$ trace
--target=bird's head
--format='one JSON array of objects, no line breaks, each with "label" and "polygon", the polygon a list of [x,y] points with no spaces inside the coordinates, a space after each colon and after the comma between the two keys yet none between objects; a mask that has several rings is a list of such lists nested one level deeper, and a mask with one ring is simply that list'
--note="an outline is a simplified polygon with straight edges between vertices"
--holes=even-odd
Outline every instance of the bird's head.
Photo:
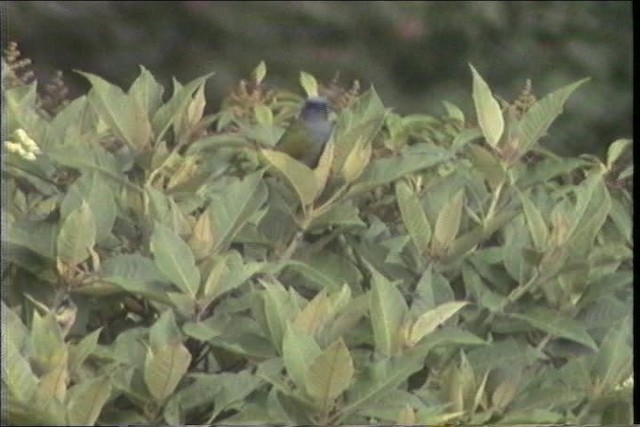
[{"label": "bird's head", "polygon": [[310,121],[317,120],[325,121],[328,120],[329,112],[329,104],[327,99],[323,97],[309,97],[305,102],[302,108],[300,115],[301,119]]}]

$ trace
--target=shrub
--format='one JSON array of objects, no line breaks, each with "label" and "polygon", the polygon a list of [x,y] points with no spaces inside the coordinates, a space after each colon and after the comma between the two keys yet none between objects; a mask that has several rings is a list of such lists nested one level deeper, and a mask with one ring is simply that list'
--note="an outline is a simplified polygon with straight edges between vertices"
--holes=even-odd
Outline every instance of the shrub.
[{"label": "shrub", "polygon": [[465,423],[630,423],[632,381],[631,318],[632,248],[630,139],[612,142],[605,163],[594,157],[561,158],[538,144],[582,80],[537,100],[526,87],[514,102],[499,104],[480,75],[472,68],[476,126],[449,102],[443,118],[419,114],[401,116],[385,108],[373,87],[362,91],[356,81],[349,90],[334,82],[320,86],[310,74],[300,74],[306,95],[326,94],[334,104],[336,126],[316,169],[311,169],[273,148],[289,120],[298,112],[301,96],[266,85],[266,66],[262,63],[230,93],[218,113],[203,117],[205,76],[183,85],[176,81],[169,97],[144,67],[127,92],[94,75],[82,73],[93,85],[88,94],[73,100],[43,103],[35,82],[24,83],[7,64],[5,97],[7,141],[3,142],[4,244],[2,315],[6,356],[2,380],[9,401],[2,420],[14,424],[168,423],[173,424],[431,424],[457,421]]}]

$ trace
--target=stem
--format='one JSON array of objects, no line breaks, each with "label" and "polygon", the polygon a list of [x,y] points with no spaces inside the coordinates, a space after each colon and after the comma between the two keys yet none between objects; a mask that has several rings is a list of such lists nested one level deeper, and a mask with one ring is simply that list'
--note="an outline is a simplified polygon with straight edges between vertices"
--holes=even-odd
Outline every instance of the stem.
[{"label": "stem", "polygon": [[507,297],[503,308],[508,305],[512,304],[518,300],[525,293],[536,284],[538,279],[540,275],[538,270],[535,270],[534,274],[529,281],[525,284],[514,289]]},{"label": "stem", "polygon": [[488,211],[485,219],[485,223],[492,218],[493,218],[495,210],[503,188],[504,182],[501,182],[498,186],[495,193],[494,194]]},{"label": "stem", "polygon": [[293,253],[299,244],[303,239],[304,235],[304,231],[298,231],[293,238],[287,248],[282,254],[279,258],[280,262],[286,261],[290,259]]}]

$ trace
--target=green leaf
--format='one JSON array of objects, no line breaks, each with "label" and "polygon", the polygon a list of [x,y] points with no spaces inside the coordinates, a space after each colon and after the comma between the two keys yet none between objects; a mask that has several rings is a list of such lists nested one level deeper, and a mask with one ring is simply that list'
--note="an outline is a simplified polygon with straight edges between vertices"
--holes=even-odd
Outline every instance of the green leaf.
[{"label": "green leaf", "polygon": [[103,278],[115,278],[130,279],[134,281],[151,283],[152,282],[163,281],[165,277],[152,260],[136,253],[134,254],[121,254],[115,255],[107,259],[102,265],[102,274]]},{"label": "green leaf", "polygon": [[618,139],[609,146],[607,150],[607,158],[606,162],[608,170],[611,170],[615,163],[622,155],[625,151],[632,148],[632,139]]},{"label": "green leaf", "polygon": [[50,312],[44,316],[40,316],[37,311],[34,311],[31,329],[31,334],[29,338],[29,344],[33,350],[30,354],[31,361],[34,371],[42,373],[50,372],[58,366],[67,364],[68,358],[68,350],[64,342],[61,330],[57,324],[54,314]]},{"label": "green leaf", "polygon": [[[51,260],[55,259],[56,248],[60,227],[59,223],[51,223],[39,221],[17,221],[11,226],[6,228],[2,234],[2,242],[32,251],[46,259]],[[7,250],[7,254],[14,252]],[[12,258],[11,262],[16,262]],[[34,257],[29,257],[33,260]]]},{"label": "green leaf", "polygon": [[131,86],[128,92],[129,96],[136,98],[143,109],[145,111],[152,117],[162,104],[162,97],[164,89],[156,80],[152,74],[143,66],[140,65],[140,74]]},{"label": "green leaf", "polygon": [[431,237],[431,228],[426,215],[421,205],[420,200],[411,190],[409,185],[405,181],[401,181],[396,184],[396,196],[403,221],[411,237],[414,244],[420,253],[424,255],[426,253]]},{"label": "green leaf", "polygon": [[200,285],[200,272],[196,266],[194,257],[188,245],[170,229],[160,224],[156,223],[153,234],[150,241],[150,249],[154,256],[155,263],[159,270],[163,272],[167,278],[183,292],[195,298],[196,293]]},{"label": "green leaf", "polygon": [[612,205],[610,196],[605,183],[603,179],[598,178],[593,187],[593,191],[586,197],[584,210],[580,213],[578,205],[576,216],[579,221],[576,221],[571,236],[567,242],[572,251],[572,256],[581,258],[587,255],[592,247],[597,235],[604,224],[608,215]]},{"label": "green leaf", "polygon": [[[7,340],[3,345],[3,357],[2,380],[3,389],[7,390],[7,392],[18,400],[24,402],[29,402],[38,387],[38,379],[33,372],[28,360],[20,351],[21,345],[11,340]],[[3,303],[3,311],[6,310]]]},{"label": "green leaf", "polygon": [[268,106],[260,104],[254,107],[254,112],[256,120],[259,124],[266,125],[273,125],[273,115],[272,111]]},{"label": "green leaf", "polygon": [[228,328],[231,317],[225,314],[221,315],[215,315],[206,319],[207,320],[196,322],[185,322],[182,327],[185,334],[202,342],[205,342],[211,340],[216,337],[223,335],[227,327]]},{"label": "green leaf", "polygon": [[82,338],[76,345],[70,347],[69,352],[69,370],[72,374],[77,373],[80,367],[84,362],[94,351],[97,347],[98,339],[103,328],[101,327]]},{"label": "green leaf", "polygon": [[527,195],[519,192],[520,199],[522,203],[530,234],[535,246],[538,251],[544,250],[549,239],[549,230],[540,212]]},{"label": "green leaf", "polygon": [[462,268],[462,273],[466,291],[468,292],[479,305],[486,308],[492,312],[499,312],[503,307],[507,298],[495,292],[486,285],[480,276],[473,267],[465,263]]},{"label": "green leaf", "polygon": [[487,181],[490,187],[495,190],[499,185],[505,182],[506,178],[506,173],[499,159],[492,153],[483,147],[477,144],[468,144],[467,147],[472,161],[474,165]]},{"label": "green leaf", "polygon": [[350,183],[356,180],[363,172],[368,164],[369,164],[372,152],[372,143],[362,136],[360,136],[353,145],[352,149],[344,160],[340,175],[344,178],[345,182]]},{"label": "green leaf", "polygon": [[575,90],[589,79],[587,78],[566,86],[546,96],[534,104],[523,116],[520,122],[521,136],[521,140],[518,148],[521,153],[525,153],[545,135],[548,129],[557,116],[562,112],[564,104]]},{"label": "green leaf", "polygon": [[264,283],[266,290],[262,293],[264,300],[264,311],[266,320],[266,324],[274,348],[281,354],[282,350],[282,344],[285,330],[295,312],[297,312],[297,305],[292,306],[291,295],[285,291],[284,287],[278,283],[274,284]]},{"label": "green leaf", "polygon": [[442,102],[446,110],[449,117],[458,121],[462,124],[464,124],[465,120],[464,113],[455,105],[447,101],[443,100]]},{"label": "green leaf", "polygon": [[376,401],[382,396],[391,392],[408,378],[409,376],[423,367],[424,351],[421,347],[416,347],[400,357],[387,358],[367,365],[359,375],[353,385],[348,392],[347,404],[342,408],[340,417],[336,422],[338,424],[358,410],[368,404]]},{"label": "green leaf", "polygon": [[149,330],[149,341],[152,352],[165,347],[173,345],[182,341],[182,335],[177,325],[174,313],[172,310],[165,310],[159,318]]},{"label": "green leaf", "polygon": [[114,199],[113,193],[110,187],[98,174],[92,173],[80,176],[69,188],[67,193],[60,206],[60,213],[62,218],[67,218],[70,212],[79,207],[83,201],[87,202],[94,217],[96,228],[96,239],[99,244],[106,241],[111,234],[117,213],[117,209]]},{"label": "green leaf", "polygon": [[459,231],[463,205],[464,207],[464,190],[459,190],[444,206],[440,212],[435,225],[432,246],[439,251],[449,249]]},{"label": "green leaf", "polygon": [[89,144],[83,140],[70,140],[73,141],[57,146],[53,147],[46,152],[47,157],[61,165],[69,167],[84,172],[98,172],[103,177],[108,178],[111,182],[120,186],[124,186],[135,191],[141,191],[141,188],[129,181],[126,176],[123,176],[122,171],[114,155],[107,151],[98,144]]},{"label": "green leaf", "polygon": [[458,312],[463,307],[469,303],[464,301],[460,302],[455,301],[442,304],[422,314],[415,322],[411,328],[409,338],[410,345],[413,346],[426,336],[432,333],[437,327],[441,325]]},{"label": "green leaf", "polygon": [[[332,173],[339,176],[344,170],[347,159],[358,145],[366,150],[351,160],[355,161],[361,155],[370,156],[367,152],[374,139],[383,125],[387,112],[375,89],[372,87],[339,113],[333,136],[335,141],[335,154],[332,166]],[[347,173],[352,179],[357,173],[351,174]]]},{"label": "green leaf", "polygon": [[311,169],[304,164],[294,159],[285,153],[272,150],[262,150],[262,154],[270,165],[276,170],[295,191],[302,205],[306,206],[313,202],[318,194],[319,190],[314,173]]},{"label": "green leaf", "polygon": [[92,378],[74,386],[70,389],[67,398],[67,412],[70,425],[94,425],[104,406],[111,394],[111,382],[108,376],[104,376],[100,378]]},{"label": "green leaf", "polygon": [[472,141],[483,137],[481,129],[477,128],[465,128],[460,131],[454,138],[451,144],[451,149],[453,152],[457,152],[461,149],[467,145]]},{"label": "green leaf", "polygon": [[306,392],[307,378],[307,373],[311,364],[322,352],[312,335],[298,329],[287,324],[287,329],[284,336],[283,343],[283,359],[288,375],[294,382],[299,389]]},{"label": "green leaf", "polygon": [[[237,374],[227,373],[220,374],[216,376],[217,381],[220,385],[220,391],[216,397],[215,404],[215,409],[207,423],[209,424],[221,413],[226,410],[235,409],[237,410],[245,406],[244,402],[247,396],[251,393],[264,382],[246,370]],[[223,422],[227,425],[227,419]]]},{"label": "green leaf", "polygon": [[3,337],[6,339],[12,337],[5,342],[13,342],[17,347],[15,348],[22,348],[29,336],[29,331],[22,321],[19,315],[5,304],[4,300],[0,300],[1,314],[1,323],[4,329],[2,330],[7,334]]},{"label": "green leaf", "polygon": [[534,327],[548,333],[553,336],[566,338],[587,346],[595,350],[598,348],[596,344],[586,331],[582,325],[574,320],[555,311],[547,309],[543,307],[536,307],[524,313],[516,313],[510,314],[511,317],[525,321]]},{"label": "green leaf", "polygon": [[299,79],[300,83],[308,97],[314,97],[318,96],[318,86],[315,77],[305,72],[301,71]]},{"label": "green leaf", "polygon": [[293,325],[299,330],[304,332],[312,336],[316,336],[318,332],[322,330],[326,325],[328,321],[334,314],[334,308],[330,299],[327,295],[326,290],[322,290],[310,301],[302,308],[295,318]]},{"label": "green leaf", "polygon": [[236,134],[213,134],[213,135],[200,139],[189,145],[185,153],[187,156],[202,153],[202,152],[207,153],[216,149],[225,148],[245,148],[254,146],[248,140],[246,135]]},{"label": "green leaf", "polygon": [[64,263],[75,266],[90,256],[89,250],[95,246],[96,234],[96,224],[91,210],[88,203],[83,201],[81,205],[70,213],[64,221],[57,239],[57,257]]},{"label": "green leaf", "polygon": [[457,238],[454,242],[444,262],[451,262],[459,258],[472,249],[481,242],[491,236],[491,235],[510,221],[521,212],[512,205],[504,208],[483,225],[479,225],[472,230]]},{"label": "green leaf", "polygon": [[379,354],[387,356],[394,354],[398,345],[397,338],[399,329],[408,311],[408,307],[404,298],[394,283],[389,281],[373,267],[369,266],[372,276],[372,289],[370,295],[370,306],[369,308],[376,350]]},{"label": "green leaf", "polygon": [[154,351],[150,349],[148,350],[144,368],[144,380],[150,393],[157,402],[163,402],[172,394],[179,382],[187,371],[191,360],[191,355],[185,346],[180,341],[164,346]]},{"label": "green leaf", "polygon": [[468,359],[476,373],[483,373],[489,370],[508,367],[515,369],[530,365],[539,358],[539,353],[528,345],[522,342],[510,338],[504,341],[493,342],[493,343],[470,350],[467,354]]},{"label": "green leaf", "polygon": [[632,338],[631,329],[632,319],[628,316],[621,321],[617,327],[612,327],[606,335],[601,345],[593,367],[593,374],[605,387],[612,388],[618,385],[633,373],[633,353],[631,345]]},{"label": "green leaf", "polygon": [[412,302],[411,309],[411,314],[414,315],[428,311],[444,303],[455,300],[454,293],[448,280],[442,274],[433,271],[433,269],[430,265],[423,273],[415,287],[415,295]]},{"label": "green leaf", "polygon": [[624,202],[615,196],[611,198],[611,208],[609,214],[609,216],[616,226],[620,233],[625,239],[627,243],[631,245],[633,241],[633,229],[632,210],[629,204]]},{"label": "green leaf", "polygon": [[213,194],[211,200],[211,211],[213,227],[213,233],[216,237],[212,253],[215,254],[227,249],[235,237],[251,218],[262,206],[269,194],[262,178],[264,172],[260,171],[247,176],[242,180],[234,181],[223,187],[222,191]]},{"label": "green leaf", "polygon": [[404,151],[401,155],[387,158],[382,158],[372,161],[359,179],[354,182],[348,193],[349,196],[353,196],[392,182],[407,175],[423,169],[429,168],[451,159],[452,153],[445,149],[424,144],[415,144],[411,148]]},{"label": "green leaf", "polygon": [[328,408],[336,398],[348,388],[353,378],[354,372],[353,361],[350,353],[343,340],[339,339],[327,348],[318,356],[313,361],[309,367],[307,378],[307,389],[311,397],[323,408]]},{"label": "green leaf", "polygon": [[321,228],[327,228],[331,226],[335,226],[343,228],[364,228],[366,225],[359,216],[359,211],[357,207],[347,201],[339,204],[334,204],[326,211],[321,215],[313,219],[311,226]]},{"label": "green leaf", "polygon": [[226,263],[226,258],[224,258],[215,263],[207,278],[203,283],[201,288],[201,292],[204,298],[203,299],[207,301],[207,305],[215,299],[221,292],[224,286],[224,281],[229,273],[229,268]]},{"label": "green leaf", "polygon": [[179,83],[174,80],[174,93],[170,100],[159,108],[153,116],[152,125],[155,135],[156,141],[161,141],[171,125],[179,122],[179,118],[183,117],[187,110],[193,99],[193,95],[200,87],[204,85],[207,79],[211,77],[213,72],[192,81],[183,87],[180,87]]},{"label": "green leaf", "polygon": [[473,75],[473,98],[477,117],[479,125],[487,141],[492,147],[496,147],[504,131],[504,118],[499,103],[493,96],[489,87],[472,65],[470,65]]},{"label": "green leaf", "polygon": [[116,137],[127,143],[138,151],[148,146],[152,137],[152,131],[147,111],[136,97],[129,97],[118,87],[109,83],[98,76],[88,73],[77,71],[91,82],[92,88],[87,98],[100,117],[109,127]]}]

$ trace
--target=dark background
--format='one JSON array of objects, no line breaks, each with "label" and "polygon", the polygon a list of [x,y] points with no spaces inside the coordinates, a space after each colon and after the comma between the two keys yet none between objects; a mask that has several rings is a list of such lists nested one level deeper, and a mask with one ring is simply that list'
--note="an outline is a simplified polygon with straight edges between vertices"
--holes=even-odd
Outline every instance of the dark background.
[{"label": "dark background", "polygon": [[92,72],[127,88],[139,72],[138,63],[146,66],[165,86],[168,93],[172,75],[183,83],[214,70],[215,75],[206,86],[210,111],[217,109],[222,98],[240,78],[245,78],[262,59],[268,66],[267,83],[303,93],[297,81],[301,69],[326,82],[339,70],[345,85],[356,77],[364,84],[373,83],[386,105],[403,114],[418,113],[437,115],[444,113],[440,100],[448,100],[459,106],[472,118],[470,62],[476,67],[497,95],[512,101],[529,77],[533,80],[533,92],[540,98],[549,92],[587,76],[592,79],[572,96],[563,115],[553,124],[547,143],[561,154],[574,155],[588,152],[602,156],[607,146],[617,138],[632,136],[632,2],[198,2],[194,1],[172,2],[59,2],[6,2],[2,2],[2,47],[15,40],[24,56],[32,59],[38,78],[49,78],[57,68],[63,71],[74,96],[88,90],[86,82],[70,70],[77,69]]}]

